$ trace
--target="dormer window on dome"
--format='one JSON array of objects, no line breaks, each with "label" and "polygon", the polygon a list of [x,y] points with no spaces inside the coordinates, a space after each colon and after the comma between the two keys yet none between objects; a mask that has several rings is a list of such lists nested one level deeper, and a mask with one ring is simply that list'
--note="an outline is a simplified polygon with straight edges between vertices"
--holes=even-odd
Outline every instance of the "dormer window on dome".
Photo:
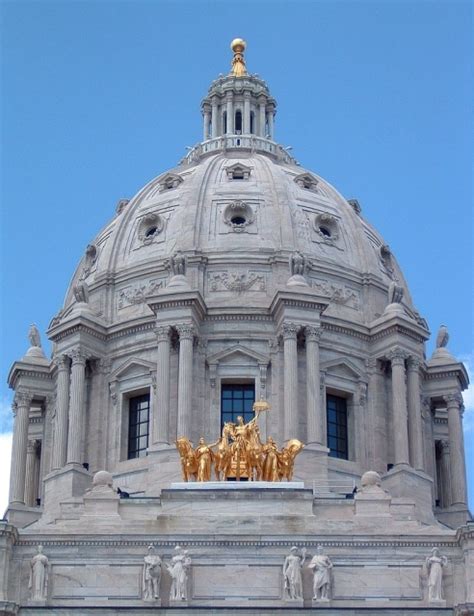
[{"label": "dormer window on dome", "polygon": [[294,180],[301,188],[315,192],[318,192],[318,180],[312,175],[308,173],[304,173],[297,176]]},{"label": "dormer window on dome", "polygon": [[251,172],[251,168],[239,163],[230,166],[225,169],[227,176],[229,180],[248,180]]},{"label": "dormer window on dome", "polygon": [[177,188],[183,181],[183,179],[180,175],[169,173],[162,178],[159,183],[160,188],[160,192]]}]

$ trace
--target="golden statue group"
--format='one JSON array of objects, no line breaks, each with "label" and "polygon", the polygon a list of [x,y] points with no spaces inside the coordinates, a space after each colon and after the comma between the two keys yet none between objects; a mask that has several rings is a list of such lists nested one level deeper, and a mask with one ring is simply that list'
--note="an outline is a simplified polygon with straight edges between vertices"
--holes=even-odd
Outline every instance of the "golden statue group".
[{"label": "golden statue group", "polygon": [[254,404],[255,417],[246,424],[240,415],[236,423],[226,422],[223,427],[221,437],[214,443],[208,445],[202,437],[195,449],[188,438],[184,437],[178,438],[176,445],[180,455],[182,468],[183,480],[187,482],[191,478],[203,482],[210,481],[213,467],[216,480],[224,480],[273,481],[292,480],[295,457],[305,445],[296,439],[290,439],[285,447],[279,450],[273,438],[269,437],[266,443],[262,443],[257,420],[261,411],[269,410],[268,403],[261,401]]}]

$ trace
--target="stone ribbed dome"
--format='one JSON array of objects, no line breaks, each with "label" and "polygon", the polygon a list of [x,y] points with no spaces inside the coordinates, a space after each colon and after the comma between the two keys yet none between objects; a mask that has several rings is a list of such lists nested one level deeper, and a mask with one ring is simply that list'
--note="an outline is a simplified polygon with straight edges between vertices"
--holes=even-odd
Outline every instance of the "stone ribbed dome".
[{"label": "stone ribbed dome", "polygon": [[[317,175],[303,169],[275,143],[275,152],[252,151],[242,138],[243,145],[206,152],[201,144],[177,167],[152,180],[129,202],[120,202],[117,215],[91,244],[75,275],[66,299],[66,307],[74,301],[73,287],[82,279],[89,288],[91,306],[108,324],[143,313],[146,296],[165,288],[170,278],[169,259],[179,250],[187,259],[191,287],[199,290],[209,306],[225,304],[230,293],[234,304],[236,289],[239,293],[242,305],[267,306],[276,288],[286,285],[289,276],[288,259],[297,250],[305,257],[308,282],[318,295],[332,298],[339,310],[349,306],[351,319],[364,323],[372,320],[382,313],[387,301],[386,291],[393,278],[406,289],[401,272],[379,234],[362,219],[357,202],[348,202],[331,186]],[[375,301],[363,313],[363,286],[369,280],[374,283]],[[103,285],[118,297],[114,308],[113,298],[103,302]],[[408,294],[404,292],[408,310],[413,311]]]}]

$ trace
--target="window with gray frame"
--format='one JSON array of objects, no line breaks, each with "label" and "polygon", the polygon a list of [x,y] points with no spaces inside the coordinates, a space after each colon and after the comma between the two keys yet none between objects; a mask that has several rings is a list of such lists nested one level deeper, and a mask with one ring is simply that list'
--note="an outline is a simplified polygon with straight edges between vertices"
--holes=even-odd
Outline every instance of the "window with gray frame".
[{"label": "window with gray frame", "polygon": [[329,456],[337,458],[348,459],[347,422],[347,401],[345,398],[328,394],[326,398],[327,400],[327,445],[330,450]]},{"label": "window with gray frame", "polygon": [[150,401],[149,393],[129,398],[129,416],[128,439],[128,459],[131,459],[145,456],[148,445],[149,437]]}]

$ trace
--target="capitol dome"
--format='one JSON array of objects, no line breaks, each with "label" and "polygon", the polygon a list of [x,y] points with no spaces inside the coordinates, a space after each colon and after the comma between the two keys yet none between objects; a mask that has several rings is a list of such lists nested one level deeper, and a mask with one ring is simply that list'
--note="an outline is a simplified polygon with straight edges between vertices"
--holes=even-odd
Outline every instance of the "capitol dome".
[{"label": "capitol dome", "polygon": [[[93,474],[106,468],[124,491],[153,497],[181,475],[176,439],[218,441],[225,423],[253,419],[253,404],[263,400],[259,424],[261,439],[272,437],[281,445],[297,438],[306,445],[295,461],[294,478],[329,492],[350,492],[366,471],[375,471],[393,496],[414,497],[419,520],[433,521],[433,502],[438,501],[446,522],[454,518],[467,501],[459,415],[459,392],[468,384],[464,367],[447,352],[438,351],[434,361],[425,361],[428,326],[416,310],[399,267],[386,241],[365,221],[358,201],[346,199],[316,173],[302,168],[285,147],[275,141],[275,102],[265,81],[247,72],[243,40],[235,39],[230,74],[216,78],[202,102],[203,139],[176,166],[153,179],[130,200],[119,200],[115,216],[87,247],[66,294],[64,306],[52,320],[47,334],[53,342],[53,362],[43,361],[33,374],[28,355],[14,365],[9,377],[12,388],[31,391],[32,400],[42,408],[41,477],[29,493],[44,499],[46,516],[54,518],[65,495],[73,496],[90,485]],[[12,503],[24,502],[25,471],[22,464],[12,481]],[[442,463],[446,439],[452,439],[450,466]],[[23,461],[25,440],[20,440],[13,453]],[[439,338],[439,349],[447,345],[447,330]],[[452,482],[451,492],[442,487]]]}]

